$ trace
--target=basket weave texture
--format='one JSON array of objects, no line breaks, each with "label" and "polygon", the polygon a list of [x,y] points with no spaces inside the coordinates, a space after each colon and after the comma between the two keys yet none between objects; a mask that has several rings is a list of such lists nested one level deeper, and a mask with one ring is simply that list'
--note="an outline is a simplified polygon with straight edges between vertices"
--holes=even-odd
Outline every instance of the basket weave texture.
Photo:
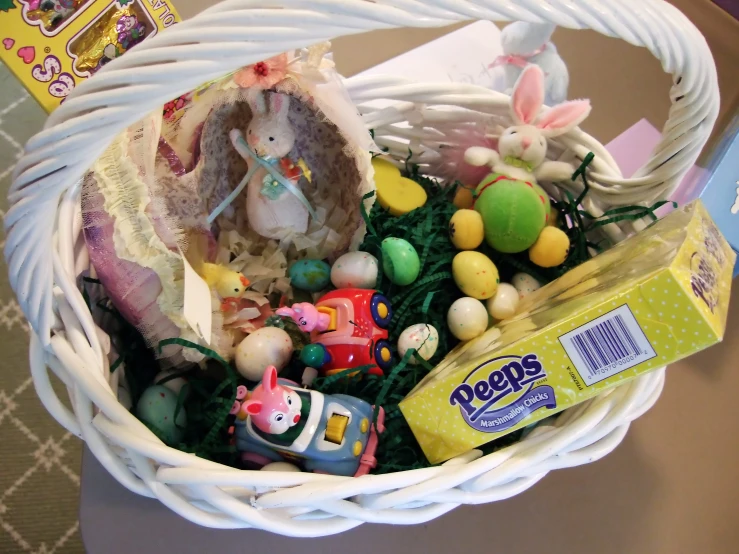
[{"label": "basket weave texture", "polygon": [[[653,405],[663,388],[664,370],[652,372],[563,413],[552,426],[540,426],[520,442],[486,456],[475,450],[435,467],[391,474],[349,478],[317,474],[240,471],[167,447],[117,401],[107,359],[110,339],[96,326],[76,285],[76,276],[89,265],[81,230],[80,199],[81,177],[118,133],[167,101],[234,70],[291,49],[312,45],[338,36],[396,27],[436,27],[467,20],[550,22],[566,28],[590,29],[649,49],[673,77],[669,117],[651,160],[632,178],[624,179],[612,158],[596,140],[577,128],[553,142],[549,155],[568,162],[583,158],[590,150],[596,154],[589,176],[593,186],[585,208],[596,216],[617,205],[646,204],[669,195],[694,162],[710,134],[718,112],[718,87],[714,62],[703,36],[676,8],[661,0],[384,0],[372,3],[360,0],[227,0],[148,40],[82,83],[50,117],[42,131],[30,140],[16,168],[5,221],[7,236],[5,251],[12,285],[32,329],[30,364],[37,393],[48,410],[66,429],[82,438],[109,472],[130,490],[157,499],[187,519],[214,528],[255,527],[292,536],[321,536],[345,531],[366,522],[413,524],[429,521],[458,506],[502,500],[526,490],[552,470],[592,462],[612,451],[622,440],[630,423]],[[505,95],[469,84],[420,84],[393,77],[349,78],[346,85],[378,142],[402,160],[410,149],[422,164],[424,151],[434,149],[449,122],[501,121],[509,103]],[[644,227],[643,221],[607,225],[601,229],[614,242]],[[52,390],[49,370],[67,386],[73,410],[67,409]],[[392,108],[377,109],[365,104],[377,99],[398,101]],[[563,183],[577,193],[578,183]]]}]

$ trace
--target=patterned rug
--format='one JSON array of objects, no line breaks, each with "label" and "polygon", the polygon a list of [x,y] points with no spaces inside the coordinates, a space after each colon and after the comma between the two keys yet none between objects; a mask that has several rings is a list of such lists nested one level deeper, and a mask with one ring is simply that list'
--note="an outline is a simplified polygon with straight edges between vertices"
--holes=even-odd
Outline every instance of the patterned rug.
[{"label": "patterned rug", "polygon": [[[37,398],[28,369],[28,326],[9,286],[4,258],[0,258],[0,553],[69,554],[84,552],[79,534],[78,515],[79,475],[82,443],[49,416]],[[4,217],[7,209],[7,192],[10,185],[12,168],[21,155],[23,144],[42,127],[46,114],[33,98],[29,96],[9,70],[0,62],[0,217]],[[63,400],[67,395],[61,386],[58,391]],[[0,246],[5,247],[5,238],[3,234],[0,238]]]}]

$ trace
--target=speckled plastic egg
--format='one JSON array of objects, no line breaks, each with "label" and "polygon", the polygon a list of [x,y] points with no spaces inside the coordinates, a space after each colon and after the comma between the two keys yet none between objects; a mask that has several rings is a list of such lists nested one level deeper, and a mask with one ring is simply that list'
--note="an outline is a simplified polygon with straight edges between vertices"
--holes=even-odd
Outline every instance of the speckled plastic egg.
[{"label": "speckled plastic egg", "polygon": [[541,283],[527,273],[520,272],[513,275],[510,283],[515,287],[519,294],[519,297],[522,299],[533,292],[541,288]]},{"label": "speckled plastic egg", "polygon": [[[433,357],[438,347],[439,336],[436,328],[428,324],[422,323],[409,326],[401,334],[398,340],[398,353],[401,358],[404,357],[407,351],[412,348],[416,349],[417,354],[427,361]],[[409,362],[413,364],[418,364],[415,356],[411,356]]]},{"label": "speckled plastic egg", "polygon": [[450,330],[454,336],[460,340],[465,341],[475,338],[483,334],[487,328],[489,319],[487,310],[482,302],[474,298],[468,297],[462,297],[454,302],[450,307],[447,314],[447,323]]},{"label": "speckled plastic egg", "polygon": [[416,249],[406,240],[394,237],[388,237],[382,241],[383,265],[383,270],[386,276],[394,283],[398,285],[405,286],[409,285],[417,279],[420,271],[420,260]]},{"label": "speckled plastic egg", "polygon": [[470,209],[460,209],[451,217],[449,225],[449,233],[452,244],[459,250],[472,250],[481,245],[484,238],[484,229],[482,217],[478,212]]},{"label": "speckled plastic egg", "polygon": [[296,466],[292,464],[285,462],[274,462],[267,464],[261,468],[261,471],[291,472],[300,472],[301,470]]},{"label": "speckled plastic egg", "polygon": [[235,360],[237,369],[242,376],[252,381],[258,381],[262,378],[264,371],[268,366],[273,365],[277,368],[278,372],[283,369],[290,359],[293,352],[293,343],[288,333],[277,327],[262,327],[248,335],[241,341],[236,350]]},{"label": "speckled plastic egg", "polygon": [[332,282],[336,288],[349,288],[374,289],[377,283],[378,269],[378,261],[374,256],[366,252],[360,251],[349,252],[339,257],[334,263],[331,269],[330,277]]},{"label": "speckled plastic egg", "polygon": [[294,262],[290,267],[288,273],[292,286],[299,289],[311,292],[316,292],[324,290],[329,284],[330,280],[331,267],[325,262],[321,260],[309,259],[305,259]]},{"label": "speckled plastic egg", "polygon": [[168,445],[176,444],[182,440],[187,420],[185,409],[182,405],[175,420],[175,415],[178,399],[176,394],[168,388],[161,385],[153,385],[144,390],[136,406],[136,416],[148,426]]},{"label": "speckled plastic egg", "polygon": [[498,320],[502,320],[507,319],[515,315],[519,302],[519,294],[517,290],[513,285],[506,283],[500,283],[495,295],[487,300],[487,307],[488,311],[492,317]]},{"label": "speckled plastic egg", "polygon": [[452,263],[452,272],[455,283],[465,295],[481,300],[489,298],[495,295],[499,281],[499,274],[496,266],[489,258],[480,252],[472,251],[462,251],[455,256]]}]

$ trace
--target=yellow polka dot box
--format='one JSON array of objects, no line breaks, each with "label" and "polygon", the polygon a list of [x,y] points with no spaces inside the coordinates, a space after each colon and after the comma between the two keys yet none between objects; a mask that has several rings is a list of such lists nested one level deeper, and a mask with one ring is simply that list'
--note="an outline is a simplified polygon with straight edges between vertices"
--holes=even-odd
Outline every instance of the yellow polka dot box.
[{"label": "yellow polka dot box", "polygon": [[578,404],[630,379],[690,355],[721,340],[725,329],[732,271],[736,255],[715,226],[699,200],[667,216],[643,232],[575,268],[557,280],[525,297],[515,318],[503,321],[475,339],[461,344],[399,404],[404,415],[430,462],[438,463]]}]

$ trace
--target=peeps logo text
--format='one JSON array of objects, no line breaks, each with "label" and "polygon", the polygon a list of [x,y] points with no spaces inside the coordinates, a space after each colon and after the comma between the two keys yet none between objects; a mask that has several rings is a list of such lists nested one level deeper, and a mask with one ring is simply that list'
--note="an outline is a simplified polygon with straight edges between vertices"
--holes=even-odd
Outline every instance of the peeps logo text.
[{"label": "peeps logo text", "polygon": [[468,425],[481,432],[495,433],[511,428],[533,412],[543,407],[550,408],[557,407],[553,388],[547,384],[534,388],[534,383],[546,377],[546,372],[535,354],[528,354],[524,356],[504,356],[487,361],[469,374],[464,381],[453,390],[449,398],[450,406],[459,406],[461,414]]},{"label": "peeps logo text", "polygon": [[713,314],[718,304],[717,278],[712,266],[707,259],[701,257],[699,253],[695,252],[691,257],[691,287],[695,296],[703,301]]}]

